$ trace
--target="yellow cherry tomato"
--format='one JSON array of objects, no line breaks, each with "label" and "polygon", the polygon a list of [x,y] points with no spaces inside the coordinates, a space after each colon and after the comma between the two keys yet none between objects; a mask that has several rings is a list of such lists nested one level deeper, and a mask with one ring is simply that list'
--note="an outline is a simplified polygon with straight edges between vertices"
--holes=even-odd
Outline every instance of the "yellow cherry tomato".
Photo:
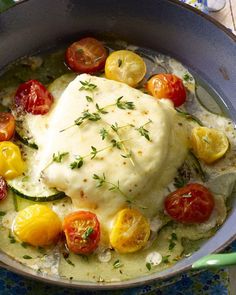
[{"label": "yellow cherry tomato", "polygon": [[16,236],[22,241],[34,246],[46,246],[55,243],[58,239],[61,233],[62,229],[62,225],[61,221],[58,216],[55,212],[45,205],[41,205],[35,204],[37,205],[32,205],[27,207],[19,212],[16,217],[13,226],[13,230]]},{"label": "yellow cherry tomato", "polygon": [[122,210],[117,214],[114,225],[111,232],[110,237],[110,243],[114,249],[121,253],[131,253],[139,250],[144,247],[147,242],[150,235],[150,226],[148,221],[144,215],[140,211],[133,209],[127,208]]},{"label": "yellow cherry tomato", "polygon": [[6,179],[11,179],[21,175],[24,171],[25,169],[25,164],[22,159],[20,150],[18,146],[13,143],[9,141],[2,141],[4,142],[0,142],[0,175],[4,177]]},{"label": "yellow cherry tomato", "polygon": [[125,50],[118,50],[120,51],[115,51],[111,53],[108,57],[106,61],[105,68],[105,76],[109,79],[114,80],[128,84],[130,86],[134,87],[142,80],[145,75],[146,71],[146,66],[144,60],[140,56],[135,53],[131,51]]},{"label": "yellow cherry tomato", "polygon": [[222,132],[216,129],[204,127],[195,127],[192,131],[190,140],[191,142],[191,146],[195,155],[200,159],[204,161],[205,163],[210,164],[223,157],[227,151],[229,147],[229,142],[227,136]]}]

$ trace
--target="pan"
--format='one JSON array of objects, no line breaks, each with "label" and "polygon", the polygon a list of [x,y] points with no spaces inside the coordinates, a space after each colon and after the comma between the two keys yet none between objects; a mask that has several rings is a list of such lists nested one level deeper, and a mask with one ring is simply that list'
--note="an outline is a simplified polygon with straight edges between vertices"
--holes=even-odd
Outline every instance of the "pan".
[{"label": "pan", "polygon": [[[229,116],[235,121],[236,117],[236,37],[227,29],[206,15],[175,0],[131,0],[127,1],[105,0],[100,1],[96,0],[91,1],[83,0],[56,0],[52,1],[42,0],[25,1],[6,11],[0,15],[0,70],[18,58],[38,52],[76,40],[81,36],[92,35],[124,40],[130,43],[172,56],[184,64],[191,72],[200,77],[213,91],[217,93]],[[159,281],[170,278],[190,269],[193,263],[206,255],[221,251],[236,238],[235,222],[236,218],[236,201],[232,201],[232,210],[224,224],[211,239],[189,257],[180,261],[170,268],[160,272],[126,281],[103,284],[75,281],[70,282],[66,279],[41,275],[17,262],[0,252],[0,260],[5,268],[31,278],[59,285],[90,289],[117,289],[135,287]]]}]

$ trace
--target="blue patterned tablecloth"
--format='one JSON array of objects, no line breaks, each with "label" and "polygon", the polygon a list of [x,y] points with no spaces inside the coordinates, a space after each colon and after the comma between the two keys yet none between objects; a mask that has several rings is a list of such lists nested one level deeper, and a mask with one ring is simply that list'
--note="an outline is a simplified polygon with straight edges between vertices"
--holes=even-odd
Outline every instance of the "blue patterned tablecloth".
[{"label": "blue patterned tablecloth", "polygon": [[[175,295],[219,295],[229,294],[229,269],[220,269],[222,270],[207,271],[203,271],[197,274],[189,273],[182,274],[181,276],[165,282],[150,286],[145,286],[141,288],[131,289],[117,293],[116,291],[111,294],[133,295],[140,294]],[[24,278],[21,276],[0,268],[0,295],[24,295],[28,294],[39,295],[45,294],[56,295],[70,295],[81,294],[79,295],[97,294],[97,292],[79,291],[71,289],[54,286]],[[206,0],[179,0],[185,2],[207,13]],[[228,251],[236,251],[236,242],[231,245]],[[108,294],[107,292],[102,292],[103,295]],[[6,0],[0,0],[1,1],[6,2]]]}]

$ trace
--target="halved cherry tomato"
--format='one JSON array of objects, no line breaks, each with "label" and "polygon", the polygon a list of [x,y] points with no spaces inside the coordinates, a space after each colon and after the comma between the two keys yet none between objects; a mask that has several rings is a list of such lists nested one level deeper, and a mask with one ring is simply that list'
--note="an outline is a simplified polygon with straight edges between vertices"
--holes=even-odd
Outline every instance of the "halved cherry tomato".
[{"label": "halved cherry tomato", "polygon": [[23,83],[19,86],[15,95],[15,103],[17,107],[21,107],[25,112],[31,113],[35,115],[43,115],[47,113],[48,113],[53,102],[53,98],[52,96],[43,84],[36,80],[30,80],[24,83]]},{"label": "halved cherry tomato", "polygon": [[121,253],[130,253],[135,252],[139,250],[144,247],[147,242],[150,235],[150,226],[148,221],[146,217],[142,213],[135,209],[127,208],[119,211],[116,217],[110,236],[110,243],[114,249]]},{"label": "halved cherry tomato", "polygon": [[181,105],[185,102],[186,98],[186,91],[184,86],[182,80],[175,75],[171,74],[158,74],[151,77],[148,81],[146,85],[147,90],[151,93],[151,95],[159,99],[166,98],[170,99],[174,104],[175,108]]},{"label": "halved cherry tomato", "polygon": [[117,81],[125,83],[134,88],[144,77],[146,73],[146,65],[142,57],[135,53],[131,51],[127,50],[119,50],[111,53],[106,61],[105,68],[105,74],[106,78]]},{"label": "halved cherry tomato", "polygon": [[3,177],[0,176],[0,201],[5,199],[7,196],[7,186],[6,182]]},{"label": "halved cherry tomato", "polygon": [[63,230],[65,234],[68,247],[70,251],[76,254],[89,254],[93,252],[97,247],[100,240],[100,224],[95,214],[91,212],[87,211],[76,211],[66,216],[63,222]]},{"label": "halved cherry tomato", "polygon": [[0,142],[0,175],[4,177],[6,179],[12,179],[20,175],[24,172],[25,168],[25,164],[22,159],[21,153],[19,147],[13,143],[9,141],[2,141],[4,142]]},{"label": "halved cherry tomato", "polygon": [[208,220],[213,210],[214,206],[214,199],[211,193],[207,188],[200,184],[192,183],[171,193],[165,200],[165,209],[169,216],[173,219],[179,222],[184,223],[202,223]]},{"label": "halved cherry tomato", "polygon": [[80,41],[75,42],[67,48],[66,53],[66,63],[74,72],[92,73],[103,69],[105,64],[106,59],[108,55],[108,53],[101,42],[94,38],[88,37],[78,40]]},{"label": "halved cherry tomato", "polygon": [[2,112],[4,113],[0,113],[0,141],[7,141],[13,136],[15,128],[15,120],[12,114],[10,113],[6,113]]}]

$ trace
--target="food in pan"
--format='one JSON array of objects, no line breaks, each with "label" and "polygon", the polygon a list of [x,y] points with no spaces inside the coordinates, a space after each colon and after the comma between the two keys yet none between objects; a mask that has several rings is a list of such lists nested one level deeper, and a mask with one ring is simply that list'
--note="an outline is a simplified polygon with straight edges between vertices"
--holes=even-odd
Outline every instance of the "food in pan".
[{"label": "food in pan", "polygon": [[125,280],[165,269],[196,250],[206,239],[212,236],[227,217],[229,198],[232,194],[236,176],[235,148],[236,142],[233,122],[221,113],[213,114],[210,103],[199,97],[199,89],[192,74],[181,64],[172,58],[120,42],[112,44],[87,37],[75,42],[64,50],[20,59],[6,69],[0,79],[0,95],[2,106],[0,117],[0,207],[1,250],[17,260],[40,272],[83,281],[111,282]]}]

